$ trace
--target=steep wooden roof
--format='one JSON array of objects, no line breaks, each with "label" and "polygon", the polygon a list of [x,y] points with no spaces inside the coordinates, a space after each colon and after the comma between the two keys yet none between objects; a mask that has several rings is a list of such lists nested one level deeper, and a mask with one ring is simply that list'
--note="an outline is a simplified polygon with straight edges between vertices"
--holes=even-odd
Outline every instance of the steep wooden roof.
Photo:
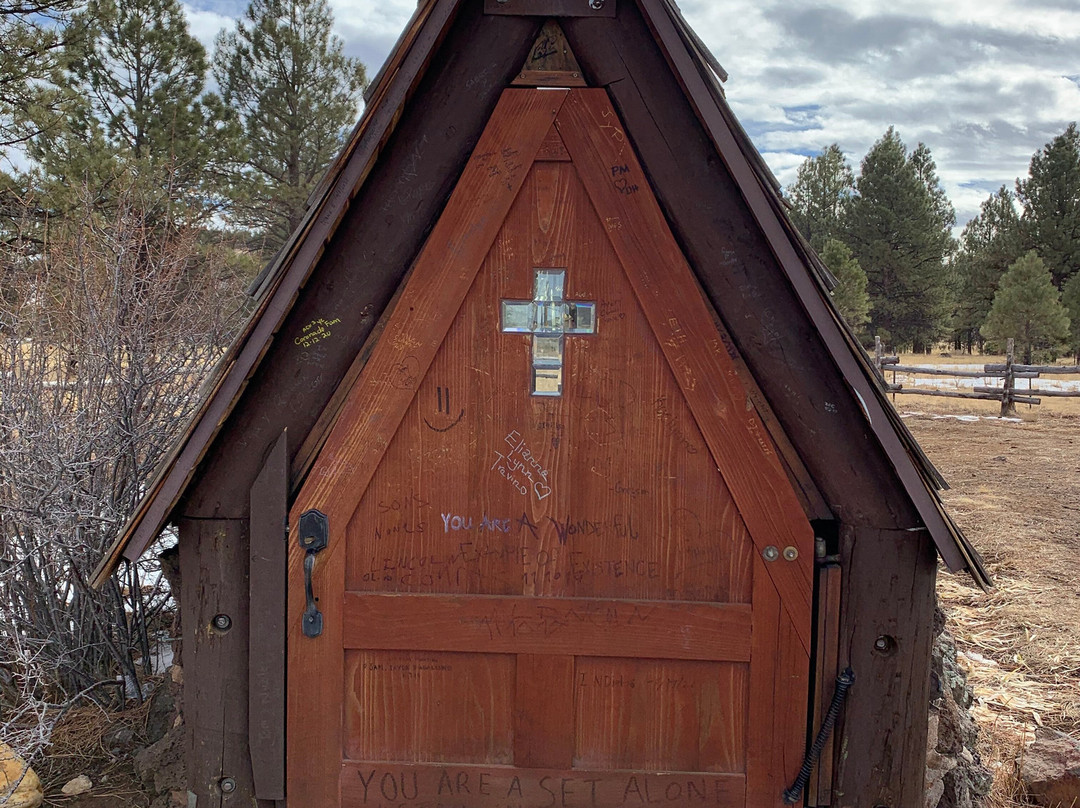
[{"label": "steep wooden roof", "polygon": [[[860,497],[899,487],[921,521],[908,529],[928,530],[950,570],[968,569],[979,585],[990,585],[979,556],[946,512],[937,493],[945,484],[887,399],[869,360],[831,303],[828,271],[790,223],[776,180],[727,105],[721,83],[727,75],[682,18],[673,0],[612,0],[620,5],[619,16],[569,17],[560,21],[590,84],[608,88],[672,226],[705,290],[774,412],[817,481],[832,475],[847,443],[850,455],[865,454],[867,441],[878,446],[891,470],[890,479],[866,481],[857,469],[847,469]],[[133,516],[96,571],[95,582],[101,584],[124,556],[135,560],[165,527],[256,373],[351,206],[365,191],[365,184],[437,54],[470,47],[470,42],[445,42],[463,9],[476,16],[483,0],[423,0],[369,91],[365,113],[310,200],[307,218],[252,286],[258,302],[255,312],[202,390],[201,404],[180,441],[163,462]],[[770,255],[759,258],[773,268],[746,267],[741,280],[717,264],[717,241]],[[733,183],[746,211],[724,210],[700,199]],[[780,315],[754,297],[771,294],[790,299],[785,322],[770,322]],[[333,399],[307,403],[324,414],[310,426],[315,433],[333,421]],[[835,456],[814,461],[819,440],[840,445]],[[829,498],[830,506],[846,508],[842,484]],[[521,17],[512,19],[512,40],[523,42]],[[299,435],[310,450],[319,436]],[[354,367],[333,381],[344,384]],[[530,18],[537,32],[545,19]]]}]

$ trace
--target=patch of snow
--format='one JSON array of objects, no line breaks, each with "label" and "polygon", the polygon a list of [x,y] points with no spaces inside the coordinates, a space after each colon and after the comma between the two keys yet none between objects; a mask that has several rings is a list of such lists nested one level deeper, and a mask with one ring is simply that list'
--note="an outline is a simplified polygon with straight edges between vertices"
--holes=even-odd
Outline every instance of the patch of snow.
[{"label": "patch of snow", "polygon": [[923,411],[911,410],[906,410],[899,413],[900,417],[903,419],[919,417],[928,417],[937,420],[951,419],[967,423],[972,423],[980,421],[994,421],[1010,423],[1023,423],[1023,419],[1018,417],[981,416],[969,414],[929,414]]},{"label": "patch of snow", "polygon": [[[1016,417],[982,416],[973,415],[935,414],[928,416],[935,420],[945,420],[949,419],[967,423],[973,423],[981,421],[992,421],[1010,423],[1023,423],[1023,419]],[[901,414],[901,418],[916,417],[927,417],[927,414],[922,412],[905,412]]]}]

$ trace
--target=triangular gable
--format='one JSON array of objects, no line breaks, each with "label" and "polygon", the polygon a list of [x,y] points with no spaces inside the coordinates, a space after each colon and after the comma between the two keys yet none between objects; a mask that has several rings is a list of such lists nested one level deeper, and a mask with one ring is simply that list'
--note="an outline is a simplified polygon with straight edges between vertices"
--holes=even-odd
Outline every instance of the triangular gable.
[{"label": "triangular gable", "polygon": [[[265,275],[259,307],[207,386],[204,401],[174,452],[167,458],[124,532],[97,569],[94,582],[101,584],[123,557],[137,558],[162,529],[261,362],[277,332],[295,304],[296,297],[368,175],[461,7],[465,0],[430,0],[421,4],[379,77],[361,122],[314,198],[307,218]],[[715,80],[721,72],[668,0],[637,0],[637,5],[675,76],[698,120],[725,165],[835,367],[849,386],[847,396],[865,413],[869,428],[950,569],[968,569],[981,586],[990,582],[978,556],[944,510],[935,490],[942,482],[888,402],[862,350],[837,315],[819,273],[820,265],[787,219],[774,179],[731,113]],[[606,84],[602,60],[605,48],[586,53],[592,43],[616,35],[610,19],[566,19],[563,26],[575,52],[596,83]],[[616,107],[627,121],[631,138],[638,137],[633,111],[621,108],[620,87],[612,86]],[[532,26],[531,43],[543,19],[502,18],[519,36],[523,25]],[[723,307],[705,276],[701,280],[720,311]],[[753,351],[744,349],[748,361],[754,365]],[[784,403],[773,397],[770,403],[777,409]]]}]

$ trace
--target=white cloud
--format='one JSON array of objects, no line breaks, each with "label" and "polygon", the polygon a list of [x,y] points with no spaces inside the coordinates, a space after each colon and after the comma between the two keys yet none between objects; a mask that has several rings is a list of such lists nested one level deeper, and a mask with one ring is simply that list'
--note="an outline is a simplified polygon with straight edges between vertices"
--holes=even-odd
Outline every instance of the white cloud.
[{"label": "white cloud", "polygon": [[210,9],[199,8],[185,4],[184,8],[186,13],[190,31],[206,48],[208,54],[212,54],[215,38],[222,29],[232,28],[235,23],[236,17]]},{"label": "white cloud", "polygon": [[[894,0],[680,0],[684,14],[731,75],[726,92],[735,111],[782,183],[790,182],[803,157],[837,141],[856,167],[868,148],[893,124],[910,147],[921,141],[932,149],[943,183],[963,221],[975,214],[988,192],[1025,174],[1031,154],[1080,116],[1080,8],[1071,0],[909,0],[901,5]],[[362,58],[373,76],[417,6],[414,0],[331,0],[337,31],[350,55]],[[195,34],[206,43],[243,8],[244,0],[189,0],[189,16]]]},{"label": "white cloud", "polygon": [[922,140],[932,149],[943,183],[963,222],[974,214],[989,192],[1026,174],[1031,154],[1080,116],[1080,89],[1076,53],[1080,51],[1080,8],[1067,0],[958,0],[944,5],[937,0],[823,0],[811,4],[789,0],[682,0],[683,12],[731,75],[726,91],[733,107],[782,182],[791,182],[800,157],[837,141],[856,166],[871,144],[892,124],[911,147]]}]

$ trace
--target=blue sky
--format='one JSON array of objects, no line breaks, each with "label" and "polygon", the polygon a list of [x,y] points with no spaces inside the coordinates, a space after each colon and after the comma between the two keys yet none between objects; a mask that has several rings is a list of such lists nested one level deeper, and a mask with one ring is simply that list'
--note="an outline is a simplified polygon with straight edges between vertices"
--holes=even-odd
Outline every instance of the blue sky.
[{"label": "blue sky", "polygon": [[[1026,174],[1031,154],[1080,117],[1080,1],[1068,0],[904,0],[680,0],[684,14],[730,74],[726,89],[734,110],[783,184],[789,184],[800,161],[836,141],[856,166],[870,145],[892,124],[910,147],[922,140],[930,147],[961,224],[976,213],[986,195]],[[373,76],[415,8],[415,0],[330,0],[347,54],[361,58]],[[193,33],[210,47],[217,32],[242,13],[245,0],[189,0],[186,6]]]}]

